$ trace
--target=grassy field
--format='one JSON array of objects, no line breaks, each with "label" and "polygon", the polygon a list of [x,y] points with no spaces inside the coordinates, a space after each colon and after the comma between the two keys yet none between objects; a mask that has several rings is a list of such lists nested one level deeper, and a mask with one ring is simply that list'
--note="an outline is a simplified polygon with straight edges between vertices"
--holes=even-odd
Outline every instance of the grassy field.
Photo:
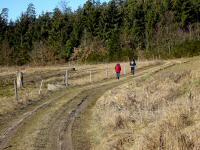
[{"label": "grassy field", "polygon": [[[24,67],[1,67],[0,72],[0,116],[6,113],[11,112],[15,109],[19,108],[23,108],[28,105],[40,100],[44,98],[44,96],[48,96],[53,93],[47,90],[48,84],[55,84],[64,85],[64,77],[66,69],[69,69],[73,67],[77,70],[69,72],[69,85],[70,87],[74,86],[78,86],[88,84],[90,84],[90,70],[92,74],[92,83],[98,82],[107,78],[114,78],[115,76],[114,71],[115,63],[111,63],[109,64],[104,64],[86,65],[68,64],[64,65],[44,66],[32,67],[28,66]],[[15,99],[14,87],[13,82],[15,78],[16,71],[21,71],[24,73],[24,77],[25,83],[23,88],[19,91],[19,100],[18,103]],[[140,68],[150,65],[155,65],[163,62],[161,61],[147,61],[143,62],[139,62],[137,67]],[[127,73],[130,73],[129,62],[122,62],[122,74],[124,74],[124,65]],[[40,96],[38,93],[40,85],[42,79],[44,80],[44,84],[42,89],[42,93]],[[108,72],[108,77],[106,73],[106,72]]]},{"label": "grassy field", "polygon": [[[47,150],[62,149],[99,149],[103,150],[117,149],[121,150],[128,149],[198,149],[199,141],[198,125],[199,119],[199,97],[198,93],[199,89],[199,58],[194,58],[190,59],[161,61],[153,61],[139,62],[137,68],[136,75],[127,74],[130,72],[129,63],[121,63],[122,67],[122,77],[119,81],[115,79],[114,70],[115,63],[109,64],[88,65],[76,66],[76,71],[70,71],[69,84],[69,88],[60,89],[56,91],[47,91],[48,84],[59,85],[63,84],[63,77],[67,67],[60,69],[43,70],[40,75],[38,71],[25,73],[25,85],[20,91],[20,101],[16,103],[13,93],[13,85],[8,83],[1,88],[0,108],[1,112],[0,119],[0,149],[18,150],[27,149],[49,149]],[[38,96],[39,84],[42,77],[44,80],[42,95]],[[90,83],[90,71],[92,71],[92,80]],[[124,75],[124,67],[126,64],[126,76]],[[108,70],[108,76],[106,76],[106,70]],[[3,74],[1,79],[6,78]]]},{"label": "grassy field", "polygon": [[200,57],[192,58],[189,62],[183,64],[177,65],[153,75],[146,75],[141,78],[125,84],[119,87],[117,87],[105,93],[97,102],[92,111],[92,118],[89,126],[87,132],[90,136],[91,149],[100,150],[108,150],[113,149],[122,150],[126,149],[137,150],[173,149],[179,150],[200,149],[200,93],[199,95],[200,87]]}]

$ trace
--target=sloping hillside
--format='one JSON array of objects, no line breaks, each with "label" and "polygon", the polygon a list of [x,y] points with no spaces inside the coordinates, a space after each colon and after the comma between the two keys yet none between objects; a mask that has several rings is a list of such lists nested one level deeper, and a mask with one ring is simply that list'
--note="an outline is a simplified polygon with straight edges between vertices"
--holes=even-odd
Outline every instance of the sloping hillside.
[{"label": "sloping hillside", "polygon": [[123,86],[117,87],[105,93],[97,102],[93,109],[91,122],[87,132],[91,135],[90,140],[92,144],[92,149],[106,150],[115,149],[123,150],[124,149],[146,149],[150,150],[159,149],[200,149],[200,93],[199,95],[200,87],[200,58],[194,58],[193,60],[187,63],[174,66],[174,67],[164,70],[152,76],[148,75],[144,76],[141,78],[125,84]]}]

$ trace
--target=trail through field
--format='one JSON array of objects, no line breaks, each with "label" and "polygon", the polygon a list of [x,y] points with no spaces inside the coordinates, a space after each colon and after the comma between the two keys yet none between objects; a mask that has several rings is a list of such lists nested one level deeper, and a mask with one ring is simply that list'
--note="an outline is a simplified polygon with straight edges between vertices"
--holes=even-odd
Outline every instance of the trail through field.
[{"label": "trail through field", "polygon": [[44,150],[42,149],[51,150],[71,150],[81,146],[86,147],[83,149],[87,149],[87,145],[80,145],[85,144],[85,140],[82,144],[81,142],[77,143],[76,139],[84,138],[84,136],[75,134],[71,135],[76,126],[77,121],[75,120],[80,119],[82,113],[94,104],[98,98],[108,90],[137,78],[157,72],[161,70],[172,66],[176,64],[176,62],[166,62],[168,63],[141,68],[134,76],[128,75],[124,77],[118,81],[114,79],[110,79],[98,82],[94,84],[81,86],[77,87],[72,87],[56,93],[49,100],[45,100],[41,103],[24,110],[17,115],[11,116],[2,120],[3,124],[0,128],[0,149],[17,150],[31,150],[35,149]]}]

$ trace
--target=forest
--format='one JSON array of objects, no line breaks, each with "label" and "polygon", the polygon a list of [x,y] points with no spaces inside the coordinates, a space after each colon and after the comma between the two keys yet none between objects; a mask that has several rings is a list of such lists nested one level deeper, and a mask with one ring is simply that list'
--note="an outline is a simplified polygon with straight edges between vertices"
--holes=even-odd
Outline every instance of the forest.
[{"label": "forest", "polygon": [[37,65],[42,65],[60,63],[64,63],[69,61],[90,62],[101,62],[126,61],[133,57],[149,59],[154,58],[160,58],[164,59],[186,57],[191,57],[200,54],[200,0],[111,0],[107,3],[101,3],[97,0],[87,0],[83,6],[74,11],[69,8],[66,3],[62,2],[62,7],[57,7],[51,12],[44,12],[40,14],[36,14],[34,3],[30,3],[25,11],[14,21],[8,19],[9,10],[5,8],[0,9],[0,65],[24,65],[28,64]]}]

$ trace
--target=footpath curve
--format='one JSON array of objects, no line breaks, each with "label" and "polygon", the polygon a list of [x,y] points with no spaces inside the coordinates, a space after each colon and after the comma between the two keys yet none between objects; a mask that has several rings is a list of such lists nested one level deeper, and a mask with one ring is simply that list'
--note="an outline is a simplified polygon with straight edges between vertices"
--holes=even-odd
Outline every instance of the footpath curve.
[{"label": "footpath curve", "polygon": [[168,62],[163,64],[146,67],[139,69],[134,77],[132,75],[128,75],[124,77],[119,81],[112,79],[106,80],[93,84],[80,87],[73,87],[60,92],[58,96],[53,97],[53,98],[30,110],[24,113],[17,119],[8,123],[8,127],[0,132],[0,149],[19,150],[32,150],[36,149],[41,150],[70,150],[74,149],[73,144],[75,139],[72,138],[72,128],[75,120],[79,117],[81,113],[91,105],[93,105],[100,96],[106,91],[122,84],[130,81],[134,78],[138,78],[145,75],[149,75],[172,66],[178,62]]}]

